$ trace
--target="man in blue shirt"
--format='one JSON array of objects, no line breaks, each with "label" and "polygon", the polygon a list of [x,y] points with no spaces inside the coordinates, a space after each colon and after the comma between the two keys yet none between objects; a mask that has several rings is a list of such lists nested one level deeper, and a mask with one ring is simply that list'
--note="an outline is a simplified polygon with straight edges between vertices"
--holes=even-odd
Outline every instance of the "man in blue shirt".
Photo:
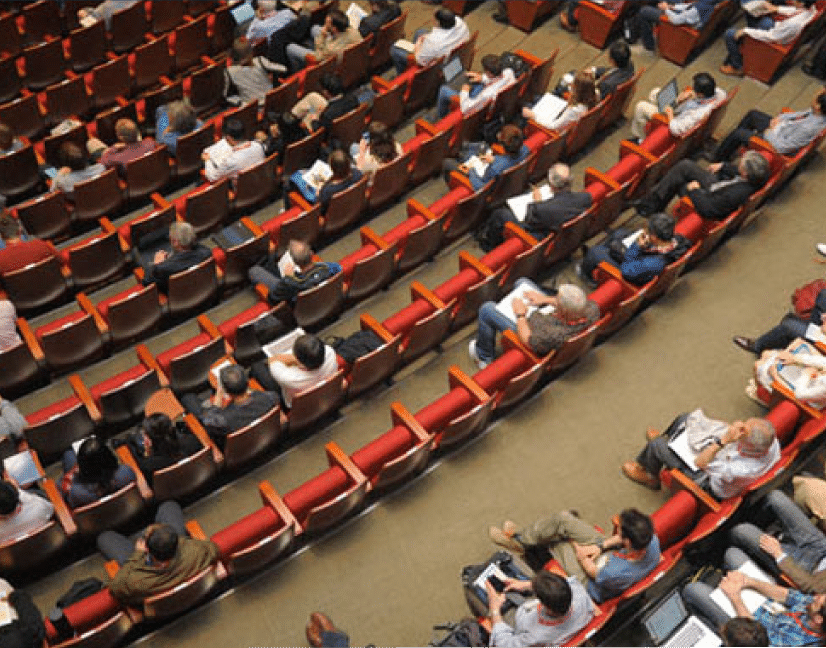
[{"label": "man in blue shirt", "polygon": [[[287,26],[290,22],[296,18],[296,14],[289,6],[277,11],[277,3],[273,0],[259,0],[257,9],[255,15],[248,28],[246,36],[251,43],[261,39],[268,39],[275,32]],[[303,6],[303,2],[298,4]]]},{"label": "man in blue shirt", "polygon": [[[443,162],[443,170],[446,183],[452,171],[457,171],[466,174],[474,191],[478,191],[488,183],[512,167],[526,159],[531,151],[524,143],[524,138],[522,132],[517,126],[510,124],[505,124],[496,136],[505,151],[503,155],[493,155],[493,153],[478,153],[477,157],[487,166],[481,174],[467,162],[474,154],[465,155],[461,163],[455,159],[449,158]],[[469,151],[478,151],[487,145],[483,143],[474,143],[467,146]]]}]

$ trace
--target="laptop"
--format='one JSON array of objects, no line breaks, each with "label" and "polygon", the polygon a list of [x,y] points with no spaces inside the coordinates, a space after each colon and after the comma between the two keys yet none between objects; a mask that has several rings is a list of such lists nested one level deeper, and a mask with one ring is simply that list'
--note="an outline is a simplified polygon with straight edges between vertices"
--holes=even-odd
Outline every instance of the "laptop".
[{"label": "laptop", "polygon": [[216,244],[226,251],[239,245],[250,239],[254,238],[254,234],[241,222],[239,221],[223,229],[212,237]]},{"label": "laptop", "polygon": [[653,612],[643,619],[643,623],[654,645],[667,648],[690,647],[717,647],[722,645],[722,639],[714,632],[700,619],[693,615],[689,615],[678,590],[674,590]]},{"label": "laptop", "polygon": [[462,86],[469,83],[460,57],[454,57],[443,65],[442,70],[446,86],[447,85],[457,92],[460,91]]},{"label": "laptop", "polygon": [[247,2],[243,2],[231,8],[230,12],[236,24],[239,25],[251,21],[255,15],[255,11],[251,3]]},{"label": "laptop", "polygon": [[668,107],[675,107],[679,93],[679,89],[676,76],[661,89],[657,95],[657,102],[658,108],[661,113]]}]

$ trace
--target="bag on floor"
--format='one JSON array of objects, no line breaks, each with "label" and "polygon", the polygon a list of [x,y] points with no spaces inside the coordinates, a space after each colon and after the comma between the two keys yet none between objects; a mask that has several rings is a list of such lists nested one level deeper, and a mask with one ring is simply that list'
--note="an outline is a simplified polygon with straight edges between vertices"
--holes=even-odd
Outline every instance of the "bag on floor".
[{"label": "bag on floor", "polygon": [[820,279],[806,284],[795,290],[791,298],[792,305],[796,314],[803,319],[808,320],[813,309],[818,295],[822,290],[826,289],[826,280]]},{"label": "bag on floor", "polygon": [[475,618],[467,617],[455,623],[448,623],[434,626],[434,630],[439,631],[445,631],[444,635],[430,642],[428,646],[487,646],[489,639],[489,633]]}]

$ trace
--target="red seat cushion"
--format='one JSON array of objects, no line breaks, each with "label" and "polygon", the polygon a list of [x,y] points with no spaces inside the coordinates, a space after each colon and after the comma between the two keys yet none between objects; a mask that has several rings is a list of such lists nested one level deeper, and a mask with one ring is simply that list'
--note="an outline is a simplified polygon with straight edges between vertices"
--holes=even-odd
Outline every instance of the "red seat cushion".
[{"label": "red seat cushion", "polygon": [[272,237],[278,232],[283,222],[296,217],[301,214],[303,210],[299,207],[295,206],[283,212],[277,216],[262,224],[261,223],[261,228],[265,231]]},{"label": "red seat cushion", "polygon": [[283,527],[283,522],[270,506],[265,506],[260,509],[244,517],[213,535],[211,539],[219,548],[222,557],[228,557],[255,544],[264,537],[278,530]]},{"label": "red seat cushion", "polygon": [[394,315],[386,319],[383,323],[384,327],[393,335],[400,334],[404,335],[409,332],[413,325],[434,312],[434,308],[430,303],[423,299],[417,299],[409,305]]},{"label": "red seat cushion", "polygon": [[127,382],[137,380],[150,371],[144,365],[139,364],[121,373],[111,377],[93,386],[90,390],[91,395],[97,404],[100,405],[100,396],[114,390]]},{"label": "red seat cushion", "polygon": [[668,127],[662,124],[657,124],[648,134],[646,138],[641,142],[640,146],[654,155],[659,157],[665,153],[671,146],[677,142],[678,138],[672,135]]},{"label": "red seat cushion", "polygon": [[441,216],[445,214],[458,203],[461,199],[471,195],[471,191],[466,186],[458,186],[450,191],[430,205],[429,209],[437,216]]},{"label": "red seat cushion", "polygon": [[339,466],[334,466],[288,493],[284,498],[285,503],[302,524],[312,509],[333,499],[339,494],[345,491],[352,483],[344,471]]},{"label": "red seat cushion", "polygon": [[429,221],[419,214],[413,216],[408,218],[384,234],[382,237],[386,242],[392,244],[406,239],[410,232],[426,224]]},{"label": "red seat cushion", "polygon": [[706,225],[702,217],[694,211],[681,218],[675,229],[675,233],[681,234],[691,241],[696,242],[701,238]]},{"label": "red seat cushion", "polygon": [[80,403],[80,399],[76,396],[71,396],[67,398],[49,405],[42,409],[27,415],[26,419],[30,425],[36,425],[47,421],[53,417],[64,413]]},{"label": "red seat cushion", "polygon": [[234,345],[236,332],[240,326],[256,319],[271,309],[264,301],[259,303],[227,320],[218,326],[218,329],[221,334],[230,344]]},{"label": "red seat cushion", "polygon": [[799,408],[793,403],[789,401],[783,400],[770,410],[765,418],[771,422],[775,429],[776,435],[782,446],[785,445],[793,438],[796,424],[800,414]]},{"label": "red seat cushion", "polygon": [[89,316],[86,313],[82,311],[70,314],[43,326],[36,330],[36,336],[38,341],[42,343],[43,336],[52,333],[76,323]]},{"label": "red seat cushion", "polygon": [[123,301],[148,289],[148,288],[141,285],[136,285],[123,292],[108,298],[98,303],[96,307],[103,318],[108,320],[108,311],[111,305]]},{"label": "red seat cushion", "polygon": [[367,477],[372,479],[377,475],[385,464],[405,453],[412,445],[414,441],[409,430],[403,426],[396,426],[372,441],[352,455],[352,460]]},{"label": "red seat cushion", "polygon": [[464,295],[470,287],[479,282],[482,278],[477,271],[471,268],[466,268],[461,271],[436,288],[433,291],[442,301],[447,302]]},{"label": "red seat cushion", "polygon": [[511,379],[527,370],[532,364],[531,359],[519,350],[513,349],[507,351],[473,376],[474,380],[488,393],[492,394],[502,390],[509,383]]},{"label": "red seat cushion", "polygon": [[476,402],[470,395],[467,390],[461,387],[457,387],[426,406],[416,413],[415,417],[428,432],[435,432],[442,429],[452,420],[469,410]]},{"label": "red seat cushion", "polygon": [[500,267],[510,265],[517,255],[528,249],[527,243],[521,239],[515,236],[506,240],[486,255],[482,257],[481,262],[492,270],[497,271]]},{"label": "red seat cushion", "polygon": [[655,532],[659,539],[663,551],[685,536],[691,529],[698,510],[698,500],[687,491],[678,491],[651,516],[654,524]]},{"label": "red seat cushion", "polygon": [[621,158],[621,159],[605,174],[621,185],[634,179],[648,164],[647,160],[636,154],[630,153]]},{"label": "red seat cushion", "polygon": [[164,372],[168,373],[172,361],[177,358],[194,351],[210,342],[212,338],[205,332],[166,351],[155,357]]},{"label": "red seat cushion", "polygon": [[352,253],[346,256],[338,262],[342,265],[345,278],[349,279],[357,263],[361,261],[369,258],[379,251],[377,247],[371,243],[363,246]]},{"label": "red seat cushion", "polygon": [[608,313],[619,304],[623,297],[624,289],[623,285],[619,282],[615,280],[609,280],[604,282],[589,295],[589,299],[595,302],[599,306],[600,312],[603,316]]}]

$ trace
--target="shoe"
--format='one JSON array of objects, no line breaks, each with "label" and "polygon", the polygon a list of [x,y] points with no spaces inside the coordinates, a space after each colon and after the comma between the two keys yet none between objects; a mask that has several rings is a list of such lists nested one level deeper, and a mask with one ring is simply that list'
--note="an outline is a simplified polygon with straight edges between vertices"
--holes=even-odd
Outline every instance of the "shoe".
[{"label": "shoe", "polygon": [[509,20],[508,16],[506,12],[501,13],[497,12],[492,15],[493,20],[499,23],[504,24],[509,24]]},{"label": "shoe", "polygon": [[497,527],[491,526],[489,529],[489,537],[494,543],[518,554],[523,554],[525,550],[524,546],[518,541],[501,529]]},{"label": "shoe", "polygon": [[745,73],[742,69],[739,69],[727,64],[722,64],[719,69],[723,74],[739,77],[743,77]]},{"label": "shoe", "polygon": [[489,363],[481,360],[478,355],[476,347],[476,340],[474,339],[469,342],[468,349],[469,354],[471,358],[477,365],[480,370],[486,368]]},{"label": "shoe", "polygon": [[636,211],[639,216],[646,218],[658,212],[657,206],[648,198],[643,198],[631,202],[631,205]]},{"label": "shoe", "polygon": [[756,354],[757,352],[755,348],[755,342],[753,339],[741,336],[735,336],[732,340],[734,344],[745,351]]},{"label": "shoe", "polygon": [[654,428],[648,428],[645,433],[646,438],[648,441],[652,441],[660,436],[661,436],[661,432]]},{"label": "shoe", "polygon": [[562,12],[560,15],[560,23],[563,29],[569,32],[575,33],[577,30],[577,26],[571,23],[566,13]]},{"label": "shoe", "polygon": [[317,648],[323,646],[322,632],[335,632],[336,628],[330,618],[320,612],[313,612],[310,616],[310,620],[306,628],[306,636],[310,645]]},{"label": "shoe", "polygon": [[801,66],[802,71],[806,74],[814,77],[819,79],[823,79],[824,75],[811,64],[807,63]]},{"label": "shoe", "polygon": [[632,136],[627,138],[626,137],[626,141],[630,143],[635,145],[639,145],[641,141],[640,137]]},{"label": "shoe", "polygon": [[816,244],[816,249],[821,255],[826,256],[826,244],[821,243],[817,243],[819,244]]},{"label": "shoe", "polygon": [[660,490],[660,482],[659,478],[647,472],[641,465],[636,462],[631,461],[622,464],[622,472],[630,479],[635,482],[645,486],[653,490]]}]

